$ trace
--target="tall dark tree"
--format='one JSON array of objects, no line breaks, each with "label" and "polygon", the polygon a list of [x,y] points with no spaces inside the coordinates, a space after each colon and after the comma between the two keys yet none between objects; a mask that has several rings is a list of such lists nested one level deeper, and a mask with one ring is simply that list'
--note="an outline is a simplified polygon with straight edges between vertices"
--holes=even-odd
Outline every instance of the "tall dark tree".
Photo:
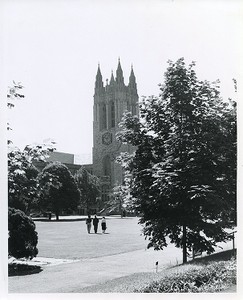
[{"label": "tall dark tree", "polygon": [[73,176],[65,165],[58,162],[54,162],[49,164],[43,169],[38,178],[40,195],[39,196],[39,204],[41,208],[49,210],[56,214],[56,218],[58,221],[61,211],[68,212],[72,211],[76,209],[80,199],[80,192],[75,181]]},{"label": "tall dark tree", "polygon": [[183,262],[187,261],[187,250],[198,250],[212,253],[217,242],[226,240],[228,235],[225,229],[234,227],[236,220],[236,110],[235,103],[231,101],[224,102],[220,96],[218,82],[212,83],[198,80],[194,68],[194,62],[187,67],[183,58],[174,63],[170,61],[165,75],[160,97],[151,97],[143,101],[140,109],[141,120],[128,114],[123,119],[121,132],[118,136],[119,139],[137,146],[137,151],[129,163],[128,167],[133,178],[131,192],[136,199],[135,205],[143,216],[140,221],[144,226],[144,234],[150,241],[148,246],[157,249],[162,249],[167,246],[166,236],[178,247],[183,247]]},{"label": "tall dark tree", "polygon": [[83,167],[81,167],[76,173],[74,177],[81,194],[81,197],[80,204],[87,209],[87,213],[88,212],[94,207],[98,205],[99,205],[98,201],[100,194],[100,183],[99,178],[91,174]]}]

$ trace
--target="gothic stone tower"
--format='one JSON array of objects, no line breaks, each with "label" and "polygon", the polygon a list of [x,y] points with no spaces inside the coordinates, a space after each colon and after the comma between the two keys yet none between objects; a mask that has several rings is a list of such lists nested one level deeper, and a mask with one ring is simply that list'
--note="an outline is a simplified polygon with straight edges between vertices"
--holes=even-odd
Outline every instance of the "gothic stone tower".
[{"label": "gothic stone tower", "polygon": [[129,82],[127,86],[124,83],[123,71],[119,59],[115,80],[112,72],[110,82],[106,81],[106,85],[103,84],[101,72],[99,65],[96,77],[94,99],[93,114],[94,112],[93,121],[93,173],[101,179],[101,202],[104,203],[108,200],[112,189],[116,185],[122,183],[123,177],[121,166],[115,162],[116,157],[122,152],[127,152],[132,153],[135,149],[130,145],[126,145],[122,144],[116,140],[116,134],[118,131],[118,125],[122,118],[124,111],[130,111],[134,115],[138,115],[138,98],[136,81],[134,73],[132,68],[130,73]]}]

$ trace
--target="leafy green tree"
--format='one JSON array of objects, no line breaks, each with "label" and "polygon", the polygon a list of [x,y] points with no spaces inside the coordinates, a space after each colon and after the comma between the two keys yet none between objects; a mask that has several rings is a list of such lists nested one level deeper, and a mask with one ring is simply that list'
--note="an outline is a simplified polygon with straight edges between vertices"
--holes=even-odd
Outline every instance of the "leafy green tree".
[{"label": "leafy green tree", "polygon": [[39,171],[34,165],[35,162],[40,161],[45,161],[49,154],[54,149],[52,145],[41,145],[27,145],[23,151],[15,147],[9,147],[8,152],[8,194],[9,206],[18,209],[20,209],[29,215],[31,209],[36,207],[39,191],[37,178]]},{"label": "leafy green tree", "polygon": [[[39,190],[37,184],[38,169],[33,164],[37,161],[45,161],[50,152],[54,150],[53,143],[50,145],[27,145],[23,151],[11,145],[12,141],[8,139],[8,202],[9,206],[8,215],[8,229],[9,233],[8,246],[9,255],[19,258],[34,258],[38,253],[37,244],[38,240],[38,236],[36,231],[34,221],[25,214],[30,212],[31,208],[35,207],[38,198]],[[13,86],[9,87],[7,107],[12,109],[15,105],[15,101],[24,98],[24,94],[19,94],[23,87],[20,83],[13,82]],[[7,130],[12,130],[9,124],[7,124]]]},{"label": "leafy green tree", "polygon": [[121,141],[129,143],[137,147],[136,153],[126,165],[132,177],[131,193],[136,199],[134,205],[143,216],[140,221],[144,226],[144,234],[150,241],[148,246],[157,249],[162,249],[167,246],[168,239],[178,247],[183,247],[183,262],[187,261],[187,250],[198,250],[212,253],[217,242],[226,240],[228,235],[225,229],[234,227],[236,220],[236,104],[232,101],[224,102],[220,96],[218,82],[212,83],[198,79],[194,70],[195,63],[186,66],[183,57],[174,63],[169,60],[169,65],[164,77],[164,84],[160,86],[161,92],[160,97],[152,97],[143,100],[140,109],[140,119],[128,113],[123,119],[118,137]]},{"label": "leafy green tree", "polygon": [[122,216],[121,217],[123,216],[123,211],[125,207],[124,203],[125,187],[126,186],[121,185],[118,185],[114,186],[110,195],[109,199],[105,205],[105,210],[108,210],[109,212],[118,213]]},{"label": "leafy green tree", "polygon": [[[117,162],[119,162],[123,164],[124,170],[123,176],[124,178],[122,184],[119,184],[115,185],[110,196],[110,199],[107,204],[109,208],[109,210],[115,211],[120,213],[122,218],[124,216],[124,212],[130,212],[134,210],[134,200],[135,200],[131,193],[132,179],[129,170],[125,169],[127,168],[124,166],[128,164],[128,159],[130,159],[130,154],[128,153],[122,153],[120,157],[117,158]],[[127,163],[125,164],[123,163],[125,162]]]},{"label": "leafy green tree", "polygon": [[28,258],[32,259],[32,258],[37,256],[38,252],[37,246],[38,240],[38,235],[35,229],[35,225],[32,219],[24,214],[21,210],[17,210],[13,208],[8,208],[8,230],[9,234],[8,241],[8,251],[9,255],[18,258]]},{"label": "leafy green tree", "polygon": [[[16,147],[12,146],[12,141],[8,139],[8,194],[9,206],[23,211],[28,214],[32,208],[36,206],[39,191],[37,185],[37,180],[38,170],[33,163],[45,160],[54,149],[54,141],[49,144],[35,145],[27,145],[24,150],[21,150]],[[23,86],[20,82],[16,83],[14,80],[12,85],[9,89],[7,95],[7,107],[11,109],[15,106],[15,102],[25,97],[21,92]],[[7,130],[12,130],[8,123]]]},{"label": "leafy green tree", "polygon": [[40,193],[39,196],[39,206],[44,209],[47,209],[55,213],[57,221],[59,218],[59,214],[63,211],[69,212],[76,209],[80,199],[80,192],[75,181],[73,176],[65,165],[58,162],[54,162],[47,165],[41,172],[38,177],[38,184]]},{"label": "leafy green tree", "polygon": [[90,211],[92,207],[99,205],[98,200],[98,199],[100,195],[100,183],[99,178],[91,174],[83,167],[81,167],[76,173],[74,177],[77,185],[81,193],[80,204],[87,209],[88,213]]}]

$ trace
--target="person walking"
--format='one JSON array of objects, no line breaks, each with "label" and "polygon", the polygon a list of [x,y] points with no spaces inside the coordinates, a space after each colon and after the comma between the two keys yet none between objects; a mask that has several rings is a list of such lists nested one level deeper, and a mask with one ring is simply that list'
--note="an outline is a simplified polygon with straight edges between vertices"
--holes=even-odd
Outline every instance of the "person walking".
[{"label": "person walking", "polygon": [[88,215],[88,218],[86,220],[87,230],[90,235],[91,226],[92,222],[92,219],[90,215]]},{"label": "person walking", "polygon": [[102,232],[105,233],[105,232],[107,228],[106,224],[106,220],[104,216],[101,221]]},{"label": "person walking", "polygon": [[94,232],[97,233],[98,226],[99,220],[95,214],[95,216],[93,220]]}]

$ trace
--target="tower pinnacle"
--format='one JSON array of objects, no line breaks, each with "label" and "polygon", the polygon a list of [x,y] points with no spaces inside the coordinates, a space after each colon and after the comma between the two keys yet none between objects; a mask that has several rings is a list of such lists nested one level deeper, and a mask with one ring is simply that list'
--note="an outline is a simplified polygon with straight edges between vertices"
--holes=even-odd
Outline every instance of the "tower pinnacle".
[{"label": "tower pinnacle", "polygon": [[129,79],[129,87],[136,89],[137,88],[136,84],[136,80],[133,69],[133,65],[131,65],[131,71]]},{"label": "tower pinnacle", "polygon": [[111,83],[113,85],[115,81],[114,79],[113,70],[111,73],[110,85]]},{"label": "tower pinnacle", "polygon": [[118,60],[118,66],[116,72],[116,82],[119,84],[124,84],[124,80],[123,73],[120,62],[120,57]]},{"label": "tower pinnacle", "polygon": [[98,68],[96,78],[95,86],[95,90],[96,90],[103,87],[102,74],[101,76],[100,65],[98,62]]}]

